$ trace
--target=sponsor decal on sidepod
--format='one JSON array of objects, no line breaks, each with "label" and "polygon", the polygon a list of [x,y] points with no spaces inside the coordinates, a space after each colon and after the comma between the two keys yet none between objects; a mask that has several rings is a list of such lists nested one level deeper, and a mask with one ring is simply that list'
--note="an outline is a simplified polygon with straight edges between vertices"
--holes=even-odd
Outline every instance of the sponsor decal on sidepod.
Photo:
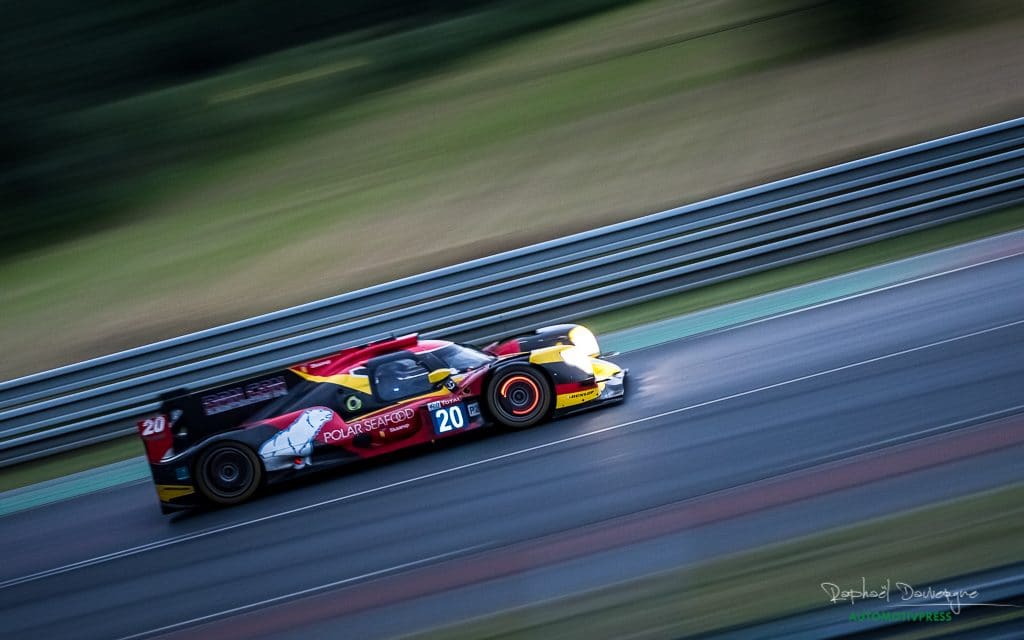
[{"label": "sponsor decal on sidepod", "polygon": [[351,438],[364,433],[368,434],[378,430],[386,430],[392,433],[406,429],[415,414],[414,410],[410,408],[404,408],[374,416],[370,416],[347,425],[323,432],[323,440],[327,443],[337,442]]}]

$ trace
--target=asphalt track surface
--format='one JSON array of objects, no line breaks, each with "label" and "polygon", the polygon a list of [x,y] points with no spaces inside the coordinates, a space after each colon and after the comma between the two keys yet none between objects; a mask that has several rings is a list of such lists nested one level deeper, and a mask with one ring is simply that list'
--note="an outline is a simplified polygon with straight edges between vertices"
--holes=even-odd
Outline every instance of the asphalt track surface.
[{"label": "asphalt track surface", "polygon": [[232,509],[167,518],[159,514],[151,485],[128,485],[0,518],[0,615],[3,638],[230,637],[384,637],[557,596],[933,501],[1024,480],[1024,330],[1024,255],[1010,257],[757,322],[625,354],[617,359],[632,372],[628,401],[520,433],[483,433],[345,473],[331,473]]}]

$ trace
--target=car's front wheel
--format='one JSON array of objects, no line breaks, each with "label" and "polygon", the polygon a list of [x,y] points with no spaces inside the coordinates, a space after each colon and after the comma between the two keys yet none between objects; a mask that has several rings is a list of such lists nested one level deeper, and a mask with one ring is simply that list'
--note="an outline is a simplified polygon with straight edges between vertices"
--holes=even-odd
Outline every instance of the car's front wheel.
[{"label": "car's front wheel", "polygon": [[201,453],[196,466],[196,481],[201,494],[213,503],[221,505],[230,505],[242,502],[251,497],[259,487],[263,477],[263,469],[256,454],[247,446],[232,442],[214,444]]},{"label": "car's front wheel", "polygon": [[511,365],[500,369],[492,378],[488,386],[486,398],[488,408],[495,421],[508,428],[521,429],[533,426],[541,421],[549,414],[553,400],[553,394],[550,384],[542,373],[534,367],[523,365]]}]

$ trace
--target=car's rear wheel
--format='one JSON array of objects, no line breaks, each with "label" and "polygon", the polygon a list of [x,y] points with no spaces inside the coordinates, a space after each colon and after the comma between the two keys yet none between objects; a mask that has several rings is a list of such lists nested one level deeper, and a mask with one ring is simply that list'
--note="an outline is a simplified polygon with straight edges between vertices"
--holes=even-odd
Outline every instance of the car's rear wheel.
[{"label": "car's rear wheel", "polygon": [[549,414],[553,400],[553,393],[550,385],[543,373],[533,367],[525,365],[511,365],[500,369],[492,378],[488,386],[486,398],[488,408],[495,421],[508,428],[521,429],[533,426],[541,421]]},{"label": "car's rear wheel", "polygon": [[196,481],[202,495],[215,504],[228,505],[240,503],[251,497],[259,487],[263,476],[263,468],[256,454],[247,446],[232,442],[214,444],[201,453],[196,466]]}]

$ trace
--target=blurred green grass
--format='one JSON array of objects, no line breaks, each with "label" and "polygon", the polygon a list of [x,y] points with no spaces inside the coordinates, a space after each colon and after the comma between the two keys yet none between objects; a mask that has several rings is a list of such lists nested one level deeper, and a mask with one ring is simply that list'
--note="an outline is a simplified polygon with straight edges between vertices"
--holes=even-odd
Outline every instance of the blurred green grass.
[{"label": "blurred green grass", "polygon": [[[669,9],[670,3],[657,2],[655,8],[667,14],[659,33],[635,31],[631,41],[612,43],[567,65],[561,54],[596,38],[591,30],[613,37],[627,9],[551,36],[542,35],[496,48],[446,71],[327,113],[259,130],[268,137],[255,151],[212,164],[199,162],[124,189],[124,199],[138,204],[109,230],[72,241],[69,248],[6,263],[0,275],[0,298],[7,320],[78,297],[91,306],[97,298],[116,306],[109,292],[158,290],[187,283],[201,288],[213,274],[241,268],[288,243],[388,215],[390,209],[429,190],[457,188],[451,172],[518,143],[546,129],[639,102],[803,51],[809,45],[786,37],[795,25],[773,23],[754,33],[729,31],[686,43],[660,42],[669,34],[745,21],[766,11],[748,2],[723,2],[714,12]],[[183,135],[174,126],[195,126],[187,114],[198,105],[226,105],[224,114],[197,112],[194,118],[230,121],[244,127],[248,109],[286,112],[320,91],[335,92],[329,81],[350,71],[311,73],[341,57],[359,70],[359,59],[372,58],[377,47],[402,47],[402,40],[351,44],[348,38],[303,47],[217,77],[103,106],[83,117],[117,122],[161,136]],[[298,92],[283,79],[308,73]],[[275,85],[249,104],[254,86]],[[658,46],[635,54],[637,45],[654,41]],[[163,118],[173,125],[157,126]]]},{"label": "blurred green grass", "polygon": [[0,187],[12,177],[6,224],[0,230],[0,247],[4,254],[21,251],[25,239],[47,244],[55,236],[69,239],[132,209],[119,199],[139,194],[135,180],[162,181],[170,171],[200,165],[265,145],[268,138],[288,131],[288,124],[359,102],[364,97],[430,73],[482,49],[630,2],[626,0],[570,0],[541,4],[532,0],[448,0],[427,5],[402,0],[310,3],[306,11],[283,14],[270,2],[259,0],[246,6],[167,6],[159,0],[144,0],[129,7],[98,7],[56,0],[16,12],[1,26],[0,50],[11,63],[2,70],[10,92],[0,97],[0,128],[22,153],[13,171],[0,163]]},{"label": "blurred green grass", "polygon": [[[596,637],[676,638],[751,624],[829,605],[820,585],[823,581],[843,585],[859,584],[863,575],[870,585],[888,578],[916,585],[941,584],[941,580],[1024,560],[1024,485],[1017,484],[824,532],[593,591],[409,636],[408,640],[460,640],[465,639],[514,640],[532,638],[588,639]],[[966,629],[976,622],[955,618],[953,623],[931,626],[930,632],[943,634]],[[847,620],[850,606],[834,605],[837,623]],[[930,637],[925,630],[913,629],[914,637]]]},{"label": "blurred green grass", "polygon": [[143,456],[145,452],[140,438],[135,435],[116,439],[108,442],[96,444],[80,449],[5,468],[0,470],[0,492],[11,490],[58,478],[117,462]]}]

